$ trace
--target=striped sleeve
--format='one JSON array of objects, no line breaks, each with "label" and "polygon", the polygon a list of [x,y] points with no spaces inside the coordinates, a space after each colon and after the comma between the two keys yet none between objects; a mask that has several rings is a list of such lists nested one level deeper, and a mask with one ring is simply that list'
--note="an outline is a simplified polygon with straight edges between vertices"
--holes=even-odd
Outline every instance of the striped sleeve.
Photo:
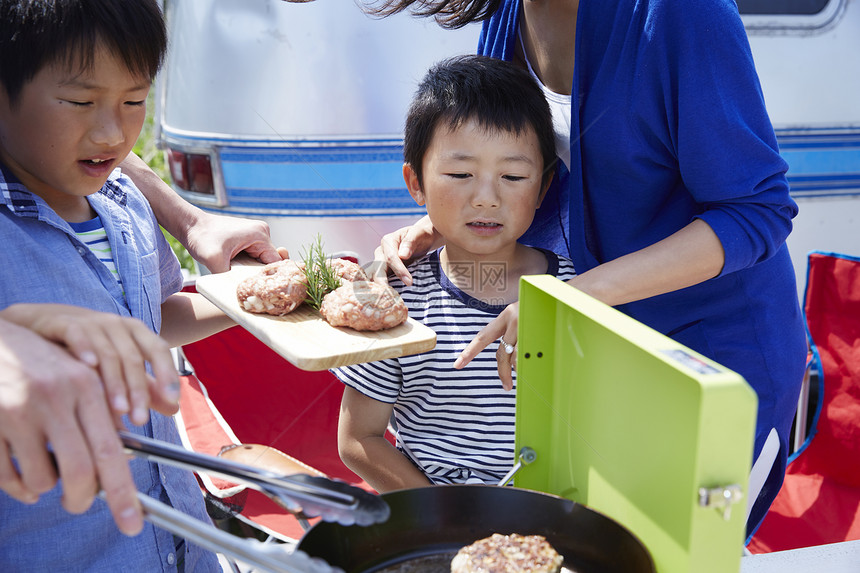
[{"label": "striped sleeve", "polygon": [[333,374],[346,385],[378,401],[392,404],[396,402],[402,383],[402,377],[400,365],[398,359],[390,359],[339,368],[332,370]]}]

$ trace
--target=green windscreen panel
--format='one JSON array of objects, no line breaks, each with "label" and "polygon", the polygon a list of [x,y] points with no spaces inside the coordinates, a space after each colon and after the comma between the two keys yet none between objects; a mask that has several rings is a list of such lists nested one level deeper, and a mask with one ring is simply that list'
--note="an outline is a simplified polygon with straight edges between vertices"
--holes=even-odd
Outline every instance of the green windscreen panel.
[{"label": "green windscreen panel", "polygon": [[614,518],[637,536],[649,550],[659,573],[729,573],[739,571],[745,534],[746,492],[752,461],[757,400],[754,392],[742,377],[614,309],[549,276],[532,276],[521,279],[517,374],[517,452],[526,446],[536,453],[535,461],[522,467],[515,477],[515,486],[564,496]]}]

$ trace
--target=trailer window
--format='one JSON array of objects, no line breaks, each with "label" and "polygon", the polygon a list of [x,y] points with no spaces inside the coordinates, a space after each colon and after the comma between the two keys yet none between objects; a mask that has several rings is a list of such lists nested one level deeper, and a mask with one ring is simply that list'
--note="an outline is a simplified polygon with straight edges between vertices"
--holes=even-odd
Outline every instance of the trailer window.
[{"label": "trailer window", "polygon": [[740,13],[744,15],[813,15],[822,12],[832,0],[736,0]]},{"label": "trailer window", "polygon": [[827,30],[840,20],[845,11],[845,4],[850,0],[735,0],[749,35],[800,34]]}]

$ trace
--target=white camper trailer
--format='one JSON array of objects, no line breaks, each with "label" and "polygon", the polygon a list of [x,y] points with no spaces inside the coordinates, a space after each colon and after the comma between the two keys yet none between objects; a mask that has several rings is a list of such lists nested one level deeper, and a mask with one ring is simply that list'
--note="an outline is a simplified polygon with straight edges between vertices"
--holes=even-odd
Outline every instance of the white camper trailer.
[{"label": "white camper trailer", "polygon": [[[165,0],[172,45],[159,83],[158,122],[161,144],[167,152],[175,187],[186,199],[210,211],[267,220],[276,243],[296,250],[320,233],[329,252],[350,251],[366,263],[383,234],[417,218],[424,212],[409,198],[401,179],[401,131],[406,109],[417,82],[432,63],[447,56],[475,51],[479,27],[445,31],[431,21],[402,14],[377,21],[366,16],[352,3],[326,0],[297,5],[277,0]],[[782,153],[790,165],[789,180],[800,209],[789,244],[797,269],[799,288],[805,283],[806,254],[814,249],[860,254],[860,242],[854,237],[860,215],[860,53],[860,4],[855,0],[738,0]]]},{"label": "white camper trailer", "polygon": [[167,62],[160,78],[158,120],[161,145],[166,149],[175,189],[188,200],[210,211],[267,220],[275,243],[293,250],[295,255],[320,232],[327,252],[351,252],[363,263],[369,261],[383,234],[412,222],[425,212],[409,197],[402,180],[402,128],[409,101],[421,77],[433,62],[450,55],[475,52],[479,27],[447,32],[430,20],[416,19],[404,14],[384,19],[372,19],[350,2],[328,0],[296,5],[278,0],[166,0],[166,11],[171,37]]},{"label": "white camper trailer", "polygon": [[789,165],[788,177],[792,195],[801,208],[788,242],[797,273],[799,290],[806,284],[806,256],[813,249],[860,255],[860,241],[857,231],[860,220],[860,57],[860,3],[854,0],[738,0],[742,13],[770,115],[775,128],[781,152]]}]

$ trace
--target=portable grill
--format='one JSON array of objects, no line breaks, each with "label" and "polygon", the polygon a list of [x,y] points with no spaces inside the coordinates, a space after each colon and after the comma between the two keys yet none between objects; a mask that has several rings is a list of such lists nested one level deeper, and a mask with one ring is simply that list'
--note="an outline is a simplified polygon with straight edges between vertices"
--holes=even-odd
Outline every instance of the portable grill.
[{"label": "portable grill", "polygon": [[744,542],[747,500],[745,496],[752,460],[757,401],[755,393],[742,377],[616,310],[548,276],[532,276],[521,280],[517,385],[517,451],[530,454],[514,477],[515,486],[566,497],[611,517],[634,533],[650,552],[658,572],[730,573],[739,571]]}]

